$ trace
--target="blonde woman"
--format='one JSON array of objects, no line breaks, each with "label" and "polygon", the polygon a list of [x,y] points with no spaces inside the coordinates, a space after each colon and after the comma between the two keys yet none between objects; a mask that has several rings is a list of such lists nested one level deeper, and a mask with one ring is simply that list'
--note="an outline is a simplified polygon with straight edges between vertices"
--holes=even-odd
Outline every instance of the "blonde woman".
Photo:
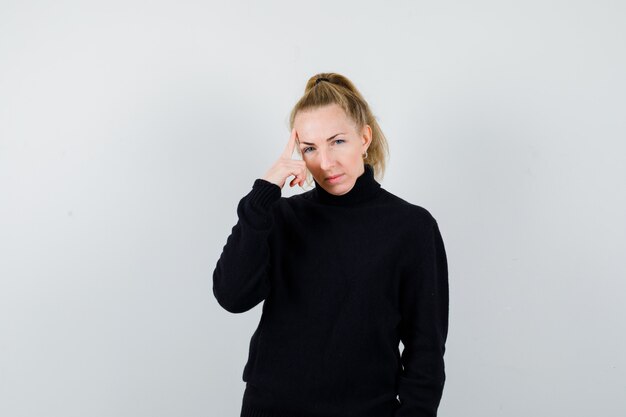
[{"label": "blonde woman", "polygon": [[[213,274],[213,293],[220,305],[229,312],[242,313],[264,301],[260,323],[251,338],[248,359],[242,374],[246,385],[241,408],[241,417],[399,417],[436,416],[445,383],[444,356],[448,327],[448,278],[446,252],[436,219],[424,208],[410,203],[384,190],[375,178],[383,176],[388,149],[386,139],[365,100],[349,79],[337,73],[321,73],[308,80],[303,97],[295,104],[290,117],[291,135],[280,157],[262,177],[255,179],[251,190],[237,205],[238,220],[226,242]],[[280,192],[290,176],[290,186],[314,183],[312,189],[285,199]],[[295,149],[302,159],[291,158]],[[400,340],[405,348],[400,354]]]}]

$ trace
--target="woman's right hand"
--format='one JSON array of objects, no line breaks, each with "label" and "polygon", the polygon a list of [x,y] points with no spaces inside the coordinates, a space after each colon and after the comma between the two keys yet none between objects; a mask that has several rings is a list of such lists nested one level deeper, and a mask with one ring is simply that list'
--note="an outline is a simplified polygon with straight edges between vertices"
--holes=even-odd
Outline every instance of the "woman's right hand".
[{"label": "woman's right hand", "polygon": [[267,172],[263,177],[264,180],[271,182],[277,185],[282,189],[288,177],[293,175],[295,178],[290,181],[290,188],[297,184],[303,185],[307,174],[305,161],[301,160],[291,159],[295,147],[297,134],[294,127],[288,142],[281,156]]}]

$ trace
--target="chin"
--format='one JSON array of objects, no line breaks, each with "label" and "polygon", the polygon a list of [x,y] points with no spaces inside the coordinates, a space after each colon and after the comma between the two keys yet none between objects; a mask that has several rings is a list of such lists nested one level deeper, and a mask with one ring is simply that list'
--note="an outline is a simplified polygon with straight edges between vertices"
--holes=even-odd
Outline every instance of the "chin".
[{"label": "chin", "polygon": [[333,191],[333,194],[337,195],[341,195],[346,193],[351,189],[350,185],[345,183],[335,185],[329,184],[328,183],[327,188]]}]

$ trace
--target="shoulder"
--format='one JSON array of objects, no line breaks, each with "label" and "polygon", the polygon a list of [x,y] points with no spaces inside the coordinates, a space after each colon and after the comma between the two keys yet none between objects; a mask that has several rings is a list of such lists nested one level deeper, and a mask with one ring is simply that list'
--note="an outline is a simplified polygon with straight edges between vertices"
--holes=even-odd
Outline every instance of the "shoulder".
[{"label": "shoulder", "polygon": [[[402,228],[399,234],[406,242],[410,242],[410,246],[417,249],[417,253],[424,254],[432,253],[433,248],[443,244],[438,223],[431,211],[418,204],[410,202],[389,192],[384,190],[384,196],[390,205],[401,208],[402,212],[401,220]],[[415,257],[415,261],[423,259],[422,255]]]},{"label": "shoulder", "polygon": [[280,204],[285,208],[289,207],[292,209],[296,209],[305,206],[313,201],[314,189],[313,189],[300,193],[285,197],[285,196],[281,197]]},{"label": "shoulder", "polygon": [[312,190],[290,196],[282,196],[279,186],[273,185],[279,192],[274,198],[271,204],[271,209],[276,219],[293,219],[296,213],[303,208],[307,206],[307,202],[311,199]]},{"label": "shoulder", "polygon": [[381,201],[392,210],[402,215],[406,219],[410,219],[412,223],[422,227],[428,227],[436,223],[436,219],[429,210],[422,206],[415,203],[412,203],[392,193],[381,187]]},{"label": "shoulder", "polygon": [[290,202],[310,201],[313,197],[314,189],[310,189],[302,193],[293,195],[284,198]]}]

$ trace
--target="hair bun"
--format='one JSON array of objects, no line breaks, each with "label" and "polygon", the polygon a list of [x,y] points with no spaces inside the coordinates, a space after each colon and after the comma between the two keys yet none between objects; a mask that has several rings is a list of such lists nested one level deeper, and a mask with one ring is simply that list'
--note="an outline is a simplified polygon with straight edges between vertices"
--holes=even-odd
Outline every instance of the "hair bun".
[{"label": "hair bun", "polygon": [[322,81],[325,81],[330,82],[330,80],[328,78],[320,77],[316,79],[315,85],[316,85]]}]

